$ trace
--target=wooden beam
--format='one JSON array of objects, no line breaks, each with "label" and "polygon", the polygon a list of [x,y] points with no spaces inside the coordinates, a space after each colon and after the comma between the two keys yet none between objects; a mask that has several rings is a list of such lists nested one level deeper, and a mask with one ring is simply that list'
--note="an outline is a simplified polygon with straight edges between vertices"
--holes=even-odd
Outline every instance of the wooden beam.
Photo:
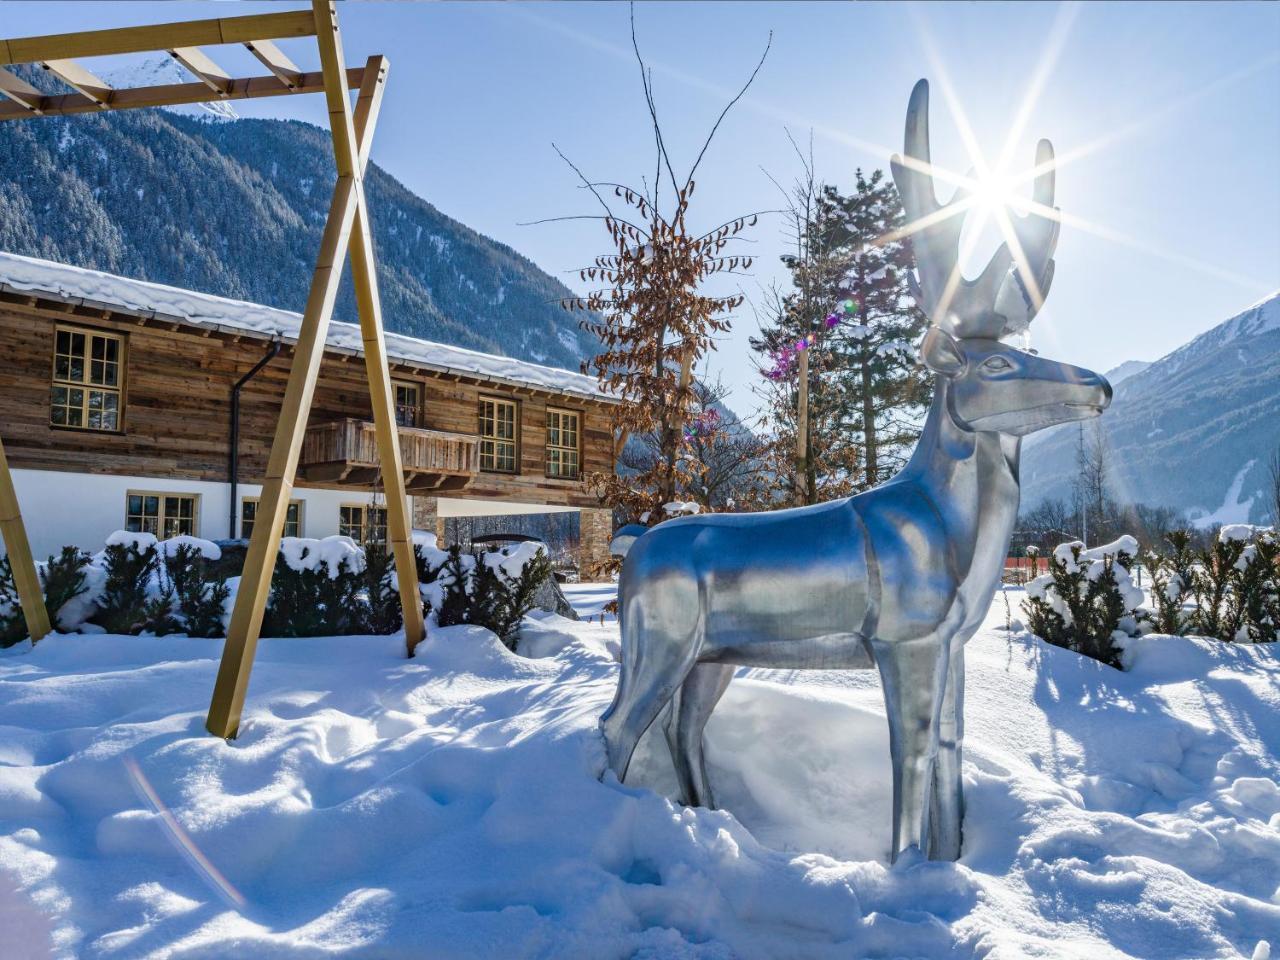
[{"label": "wooden beam", "polygon": [[[324,88],[323,74],[317,71],[304,73],[297,87],[291,88],[282,85],[275,76],[233,79],[227,92],[221,96],[213,92],[202,82],[151,86],[138,88],[117,88],[106,109],[119,110],[216,101],[246,99],[322,92]],[[41,115],[58,116],[101,111],[102,107],[81,93],[43,97]],[[26,119],[33,116],[32,112],[19,104],[0,101],[0,120]],[[363,80],[363,67],[347,70],[349,84],[357,87]]]},{"label": "wooden beam", "polygon": [[[395,396],[390,378],[374,252],[362,175],[370,154],[371,138],[358,136],[356,123],[363,127],[379,111],[389,65],[384,57],[371,57],[366,66],[367,79],[360,91],[353,118],[349,103],[340,38],[334,4],[316,0],[318,42],[327,82],[326,89],[338,169],[350,168],[356,178],[355,189],[358,201],[351,248],[353,286],[357,304],[387,512],[389,546],[393,554],[402,607],[407,653],[412,658],[415,648],[425,637],[425,626],[412,537],[412,519],[408,502],[395,409]],[[331,19],[333,30],[325,31],[321,16]]]},{"label": "wooden beam", "polygon": [[224,97],[229,91],[231,86],[232,78],[198,47],[176,47],[169,50],[170,55],[189,72],[210,89]]},{"label": "wooden beam", "polygon": [[44,97],[43,93],[20,77],[5,69],[0,68],[0,95],[7,97],[23,107],[27,113],[41,114],[41,103]]},{"label": "wooden beam", "polygon": [[29,635],[33,643],[47,635],[51,629],[49,615],[44,603],[43,592],[32,556],[2,440],[0,442],[0,534],[3,538]]},{"label": "wooden beam", "polygon": [[298,85],[302,72],[275,44],[268,40],[257,40],[244,43],[245,46],[283,84],[291,89]]},{"label": "wooden beam", "polygon": [[97,107],[104,107],[112,100],[113,88],[72,59],[51,59],[42,61],[40,65],[94,103]]},{"label": "wooden beam", "polygon": [[[315,388],[326,345],[326,336],[347,255],[358,202],[356,170],[343,173],[341,162],[306,304],[259,501],[258,511],[231,619],[206,724],[208,730],[218,736],[232,739],[237,734],[261,626]],[[373,137],[377,110],[368,110],[356,135],[360,140]],[[364,88],[381,79],[379,71],[365,70]]]},{"label": "wooden beam", "polygon": [[74,58],[169,50],[175,47],[212,46],[270,39],[280,39],[313,36],[315,31],[314,15],[309,9],[286,12],[130,27],[0,40],[0,64],[32,63],[54,58]]}]

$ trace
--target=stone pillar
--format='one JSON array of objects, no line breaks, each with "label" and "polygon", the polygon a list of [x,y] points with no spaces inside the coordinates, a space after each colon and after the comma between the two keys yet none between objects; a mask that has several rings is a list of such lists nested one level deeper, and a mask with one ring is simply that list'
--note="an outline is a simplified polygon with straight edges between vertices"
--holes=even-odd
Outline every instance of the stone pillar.
[{"label": "stone pillar", "polygon": [[445,523],[444,518],[439,515],[438,509],[439,497],[413,496],[413,529],[436,533],[438,545],[443,548]]},{"label": "stone pillar", "polygon": [[580,511],[579,567],[583,580],[601,576],[610,561],[609,544],[612,537],[612,511],[607,508],[585,508]]}]

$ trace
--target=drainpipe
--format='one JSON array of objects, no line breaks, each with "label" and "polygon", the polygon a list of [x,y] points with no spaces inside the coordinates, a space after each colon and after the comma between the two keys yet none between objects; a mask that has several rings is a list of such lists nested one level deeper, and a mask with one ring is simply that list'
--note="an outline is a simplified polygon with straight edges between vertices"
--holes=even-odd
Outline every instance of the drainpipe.
[{"label": "drainpipe", "polygon": [[275,358],[281,352],[281,341],[273,340],[266,354],[244,375],[232,386],[230,401],[230,437],[228,470],[230,489],[229,528],[229,539],[237,539],[238,499],[238,452],[239,430],[240,395],[242,388]]}]

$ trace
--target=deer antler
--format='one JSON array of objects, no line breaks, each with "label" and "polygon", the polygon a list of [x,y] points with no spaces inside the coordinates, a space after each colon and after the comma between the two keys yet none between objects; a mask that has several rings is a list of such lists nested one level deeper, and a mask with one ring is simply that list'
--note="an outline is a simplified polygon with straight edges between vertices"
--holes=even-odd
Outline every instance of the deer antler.
[{"label": "deer antler", "polygon": [[890,168],[907,214],[918,278],[911,278],[911,290],[918,304],[934,324],[959,337],[1002,337],[1024,330],[1043,303],[1053,276],[1053,254],[1058,236],[1059,222],[1038,212],[1053,206],[1055,184],[1052,145],[1041,139],[1037,151],[1037,174],[1033,191],[1034,209],[1026,217],[1006,212],[1019,249],[1016,254],[1003,242],[977,280],[965,280],[959,268],[959,243],[967,211],[950,209],[967,201],[969,190],[962,185],[947,205],[939,205],[934,189],[928,131],[928,82],[922,79],[913,88],[906,116],[904,157],[893,155]]}]

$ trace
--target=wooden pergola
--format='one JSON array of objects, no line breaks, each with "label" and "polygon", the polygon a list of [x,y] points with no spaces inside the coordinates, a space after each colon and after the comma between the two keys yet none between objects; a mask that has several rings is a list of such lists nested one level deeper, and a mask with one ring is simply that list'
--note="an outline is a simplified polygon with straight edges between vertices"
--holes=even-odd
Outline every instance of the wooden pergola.
[{"label": "wooden pergola", "polygon": [[[388,63],[384,56],[371,56],[362,68],[345,65],[335,3],[313,0],[312,9],[4,40],[0,44],[0,121],[161,106],[323,92],[327,100],[337,176],[274,438],[255,523],[208,715],[207,730],[228,739],[237,733],[265,607],[344,262],[350,254],[388,518],[409,654],[425,634],[396,420],[384,341],[381,309],[363,179],[386,82]],[[30,635],[35,642],[51,630],[12,478],[0,441],[0,524]],[[192,82],[115,90],[79,63],[76,58],[149,52],[166,52],[194,78]],[[228,45],[244,46],[266,67],[267,76],[232,77],[203,48]],[[274,40],[315,37],[322,70],[304,72],[277,47]],[[17,64],[36,64],[61,80],[73,92],[46,95],[7,68]],[[358,91],[354,107],[349,94]]]}]

